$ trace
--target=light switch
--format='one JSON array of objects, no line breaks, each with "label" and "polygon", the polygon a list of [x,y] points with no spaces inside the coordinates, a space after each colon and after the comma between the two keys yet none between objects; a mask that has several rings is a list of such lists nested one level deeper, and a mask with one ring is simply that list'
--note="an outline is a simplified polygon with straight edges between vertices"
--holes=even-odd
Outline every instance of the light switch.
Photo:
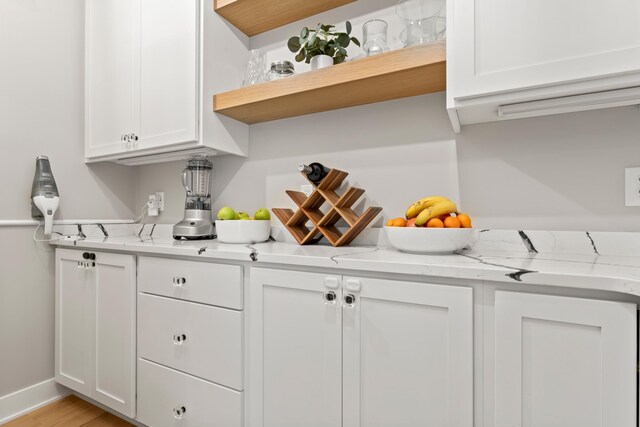
[{"label": "light switch", "polygon": [[640,167],[633,168],[625,168],[625,206],[640,206]]}]

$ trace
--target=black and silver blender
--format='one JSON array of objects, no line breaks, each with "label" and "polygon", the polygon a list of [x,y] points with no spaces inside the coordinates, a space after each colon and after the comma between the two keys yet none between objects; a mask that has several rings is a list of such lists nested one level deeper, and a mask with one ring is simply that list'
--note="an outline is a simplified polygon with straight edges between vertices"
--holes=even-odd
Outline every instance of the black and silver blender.
[{"label": "black and silver blender", "polygon": [[214,237],[214,229],[212,220],[211,203],[211,195],[213,183],[213,164],[205,156],[188,160],[187,166],[182,173],[182,182],[186,191],[186,198],[184,219],[173,227],[173,235],[174,239],[178,240],[183,238],[189,240],[206,239],[210,239]]}]

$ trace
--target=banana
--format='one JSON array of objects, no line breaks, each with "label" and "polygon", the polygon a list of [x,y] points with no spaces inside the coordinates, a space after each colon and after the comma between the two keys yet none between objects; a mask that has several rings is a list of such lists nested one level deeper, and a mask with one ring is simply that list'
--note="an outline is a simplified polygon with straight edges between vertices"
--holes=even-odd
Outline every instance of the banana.
[{"label": "banana", "polygon": [[410,205],[406,212],[406,218],[409,219],[416,217],[424,210],[429,207],[434,205],[437,203],[445,201],[452,201],[446,197],[438,196],[431,196],[419,200]]},{"label": "banana", "polygon": [[441,215],[449,214],[453,212],[457,212],[457,207],[455,203],[450,200],[446,200],[437,203],[423,210],[417,217],[415,222],[416,226],[422,226],[426,224],[430,219],[437,217]]}]

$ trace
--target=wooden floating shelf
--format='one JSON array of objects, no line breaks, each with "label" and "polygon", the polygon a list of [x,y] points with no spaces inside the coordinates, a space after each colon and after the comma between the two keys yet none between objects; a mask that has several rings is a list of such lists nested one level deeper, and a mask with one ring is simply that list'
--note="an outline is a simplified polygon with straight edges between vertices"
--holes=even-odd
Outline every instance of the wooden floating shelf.
[{"label": "wooden floating shelf", "polygon": [[392,51],[379,55],[356,60],[326,68],[297,75],[281,80],[267,82],[219,94],[214,96],[214,112],[233,118],[247,124],[251,124],[356,106],[442,91],[446,90],[446,50],[444,42]]},{"label": "wooden floating shelf", "polygon": [[[356,1],[354,0],[214,0],[214,10],[237,28],[248,36],[253,36],[284,25]],[[317,21],[310,24],[315,27]]]}]

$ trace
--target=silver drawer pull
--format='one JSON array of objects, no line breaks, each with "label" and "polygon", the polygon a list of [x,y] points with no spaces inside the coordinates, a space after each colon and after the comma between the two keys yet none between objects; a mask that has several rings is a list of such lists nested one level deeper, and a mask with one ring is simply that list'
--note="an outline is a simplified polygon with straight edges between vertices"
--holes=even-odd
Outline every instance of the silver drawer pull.
[{"label": "silver drawer pull", "polygon": [[173,337],[173,341],[175,345],[181,345],[185,342],[187,338],[185,334],[174,334]]},{"label": "silver drawer pull", "polygon": [[184,406],[180,406],[173,409],[173,414],[175,419],[180,420],[183,418],[186,412],[186,408]]},{"label": "silver drawer pull", "polygon": [[175,276],[177,277],[173,277],[172,282],[172,284],[176,287],[184,287],[182,286],[186,285],[186,279],[187,278]]}]

